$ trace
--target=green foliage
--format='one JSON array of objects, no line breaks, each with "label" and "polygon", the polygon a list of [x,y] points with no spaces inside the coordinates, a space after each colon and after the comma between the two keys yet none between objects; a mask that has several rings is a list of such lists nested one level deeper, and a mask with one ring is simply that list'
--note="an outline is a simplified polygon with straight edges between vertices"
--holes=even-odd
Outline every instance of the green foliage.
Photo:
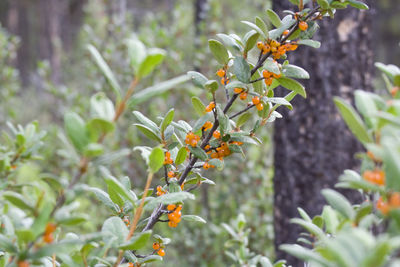
[{"label": "green foliage", "polygon": [[[235,34],[217,34],[220,40],[209,40],[209,48],[216,61],[209,62],[212,70],[224,69],[222,84],[206,75],[178,66],[176,58],[170,57],[171,51],[155,47],[151,41],[133,36],[121,38],[124,48],[120,51],[117,43],[102,44],[99,37],[91,38],[89,29],[86,38],[92,43],[87,48],[93,60],[88,69],[88,79],[79,88],[88,86],[90,95],[76,93],[71,97],[69,89],[59,92],[49,84],[49,90],[73,103],[82,97],[80,105],[61,109],[65,131],[60,130],[49,138],[58,137],[54,147],[43,142],[45,136],[36,123],[15,127],[10,124],[11,134],[5,133],[0,152],[0,172],[3,179],[0,185],[1,220],[0,237],[0,264],[16,266],[28,263],[32,265],[89,266],[111,266],[129,262],[142,266],[148,262],[161,261],[170,239],[156,235],[156,231],[171,233],[163,228],[153,228],[164,222],[172,229],[176,227],[204,227],[207,236],[224,229],[233,237],[231,244],[239,244],[236,253],[227,254],[235,263],[266,266],[283,266],[281,261],[274,265],[263,255],[265,251],[251,252],[250,231],[245,229],[246,222],[242,214],[231,228],[227,224],[211,225],[190,208],[190,201],[195,199],[193,192],[200,187],[217,184],[205,175],[211,174],[209,168],[228,169],[225,179],[234,179],[238,175],[227,157],[253,157],[252,162],[261,161],[258,152],[247,153],[242,147],[256,150],[247,144],[260,145],[263,138],[257,137],[260,128],[283,116],[276,111],[281,106],[292,108],[291,102],[297,94],[306,97],[305,88],[296,80],[309,78],[308,72],[286,61],[286,47],[296,48],[300,44],[317,47],[319,43],[311,39],[317,27],[296,36],[290,36],[297,31],[298,23],[293,12],[281,19],[269,9],[267,16],[274,27],[265,23],[262,17],[255,17],[255,23],[243,21],[250,29],[241,37]],[[171,109],[156,97],[191,79],[195,85],[185,84],[196,96],[191,99],[199,118],[192,122],[192,113],[179,109],[179,102]],[[337,221],[343,217],[363,219],[366,209],[354,214],[343,197],[329,191],[326,195],[340,210]],[[331,1],[329,5],[301,11],[301,18],[310,22],[318,17],[335,11]],[[311,221],[294,220],[320,238],[324,236],[321,216]],[[240,184],[221,182],[225,186],[220,198],[226,200],[232,197],[232,186],[238,193],[245,188]],[[236,88],[240,88],[259,102],[252,105],[243,104]],[[382,156],[390,158],[387,173],[397,173],[395,166],[398,159],[383,149]],[[272,50],[265,52],[255,47],[257,41],[268,44],[276,43],[276,50],[284,48],[282,53]],[[146,101],[146,105],[164,109],[164,116],[155,116],[139,105]],[[216,106],[207,114],[201,97],[207,94]],[[274,97],[274,91],[279,85],[291,91],[285,98]],[[164,61],[163,68],[171,68],[175,78],[165,77],[157,72]],[[269,184],[257,189],[258,198],[270,191]],[[127,119],[122,116],[125,110],[133,107],[144,112],[134,111]],[[135,144],[134,151],[140,151],[143,161],[128,153]],[[126,119],[136,127],[122,127],[117,124]],[[248,178],[263,173],[260,168],[255,173],[241,178],[251,184]],[[354,1],[341,2],[345,5],[364,7]],[[231,210],[241,208],[231,206],[227,217],[222,213],[221,218],[229,220]],[[273,82],[268,84],[264,72],[273,77]],[[135,170],[129,179],[126,175],[134,164]],[[266,206],[256,198],[252,205]],[[153,175],[157,185],[156,189],[151,188]],[[94,196],[100,207],[90,202]],[[393,189],[399,186],[394,181],[390,183]],[[370,262],[378,262],[381,258],[375,257]],[[289,36],[283,36],[284,30],[289,30]],[[154,240],[158,246],[149,247]],[[146,176],[145,190],[141,190]],[[45,159],[40,166],[39,159]],[[387,250],[386,244],[380,249]],[[332,208],[330,216],[336,211]]]}]

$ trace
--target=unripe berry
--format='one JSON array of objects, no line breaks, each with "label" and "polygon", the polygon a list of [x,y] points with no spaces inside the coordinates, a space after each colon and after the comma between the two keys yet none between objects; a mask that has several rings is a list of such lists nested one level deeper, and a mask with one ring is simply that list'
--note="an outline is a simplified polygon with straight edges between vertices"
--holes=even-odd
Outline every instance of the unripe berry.
[{"label": "unripe berry", "polygon": [[303,21],[302,20],[299,24],[299,28],[301,31],[305,31],[308,29],[308,25],[307,22]]},{"label": "unripe berry", "polygon": [[261,50],[264,48],[264,43],[260,41],[258,42],[257,43],[257,48]]}]

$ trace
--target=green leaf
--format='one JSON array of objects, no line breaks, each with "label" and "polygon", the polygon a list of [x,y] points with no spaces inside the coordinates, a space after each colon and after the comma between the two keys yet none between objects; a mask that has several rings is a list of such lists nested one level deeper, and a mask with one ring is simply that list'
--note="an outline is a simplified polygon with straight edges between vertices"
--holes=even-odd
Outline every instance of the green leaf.
[{"label": "green leaf", "polygon": [[97,49],[92,45],[88,45],[88,49],[100,70],[101,70],[107,81],[113,90],[116,95],[118,103],[121,99],[121,88],[115,77],[113,73]]},{"label": "green leaf", "polygon": [[104,152],[104,148],[102,144],[96,143],[91,143],[87,146],[86,146],[83,152],[83,154],[87,157],[96,157],[102,155]]},{"label": "green leaf", "polygon": [[207,83],[208,79],[202,74],[198,72],[194,71],[190,71],[186,73],[190,80],[191,79],[195,86],[205,89],[205,84]]},{"label": "green leaf", "polygon": [[227,130],[228,129],[229,119],[228,117],[223,111],[219,105],[217,105],[217,116],[220,124],[220,128],[221,136],[223,136]]},{"label": "green leaf", "polygon": [[326,0],[317,0],[317,3],[324,9],[330,8],[329,7],[329,2]]},{"label": "green leaf", "polygon": [[124,242],[125,242],[127,236],[129,231],[128,230],[125,224],[122,220],[121,218],[114,216],[109,218],[104,222],[102,227],[101,232],[104,236],[103,238],[104,242],[109,242],[110,238],[115,239],[113,243],[114,244],[118,246]]},{"label": "green leaf", "polygon": [[139,130],[146,136],[151,139],[161,143],[161,139],[160,138],[154,131],[147,127],[143,125],[139,124],[132,124],[137,127],[138,127]]},{"label": "green leaf", "polygon": [[131,239],[124,243],[119,246],[119,249],[126,250],[138,250],[142,248],[146,245],[149,240],[153,231],[149,230],[148,231],[142,232],[139,233],[134,235]]},{"label": "green leaf", "polygon": [[189,80],[189,77],[186,75],[183,75],[176,77],[166,81],[158,83],[156,85],[146,88],[142,90],[137,93],[133,94],[128,103],[128,106],[131,107],[138,104],[142,103],[148,100],[158,96],[167,91],[176,88],[176,86]]},{"label": "green leaf", "polygon": [[142,112],[137,111],[133,111],[133,114],[139,122],[140,122],[145,126],[151,129],[154,133],[158,133],[159,132],[159,128],[156,123],[151,120],[141,113]]},{"label": "green leaf", "polygon": [[264,68],[270,72],[272,72],[279,75],[281,72],[280,70],[277,62],[272,60],[273,59],[268,58],[265,62],[264,64]]},{"label": "green leaf", "polygon": [[182,164],[186,159],[187,155],[187,151],[185,147],[181,147],[178,152],[175,160],[175,164],[178,165]]},{"label": "green leaf", "polygon": [[146,53],[146,48],[143,43],[139,40],[135,38],[131,38],[126,40],[126,45],[127,45],[130,62],[131,67],[135,69],[138,68],[143,61],[146,57],[147,51]]},{"label": "green leaf", "polygon": [[223,65],[227,65],[229,60],[229,55],[227,50],[224,45],[220,42],[216,40],[211,39],[210,41],[209,39],[209,47],[214,56],[219,63]]},{"label": "green leaf", "polygon": [[105,134],[113,132],[115,129],[115,124],[107,120],[99,118],[94,118],[87,122],[87,129],[89,133],[90,138],[92,142],[97,142],[99,137]]},{"label": "green leaf", "polygon": [[282,73],[287,77],[295,78],[300,79],[309,79],[310,77],[309,73],[307,71],[300,67],[293,65],[285,65],[284,67],[283,65]]},{"label": "green leaf", "polygon": [[307,249],[301,246],[296,244],[294,245],[289,245],[285,244],[279,246],[280,249],[306,262],[311,261],[317,262],[323,265],[320,266],[330,266],[331,264],[321,256],[317,253],[309,249]]},{"label": "green leaf", "polygon": [[238,80],[244,83],[248,83],[250,80],[251,75],[250,71],[250,67],[249,65],[243,57],[237,57],[234,59],[233,72],[236,76]]},{"label": "green leaf", "polygon": [[165,116],[161,124],[161,132],[164,132],[167,127],[172,121],[174,117],[174,110],[173,108],[169,110]]},{"label": "green leaf", "polygon": [[319,41],[317,41],[309,39],[305,39],[303,40],[299,40],[297,43],[300,45],[304,45],[309,46],[315,48],[320,48],[321,44]]},{"label": "green leaf", "polygon": [[207,112],[205,111],[206,107],[198,97],[195,96],[191,98],[192,104],[194,108],[194,109],[199,116],[202,116],[206,114]]},{"label": "green leaf", "polygon": [[350,6],[360,9],[368,10],[369,9],[368,5],[367,5],[364,3],[360,1],[354,0],[347,0],[347,2],[348,2]]},{"label": "green leaf", "polygon": [[1,234],[0,235],[0,245],[1,249],[7,252],[13,253],[17,253],[18,252],[18,248],[5,236]]},{"label": "green leaf", "polygon": [[89,138],[87,129],[85,123],[79,115],[73,112],[67,112],[64,117],[64,125],[66,133],[68,137],[71,141],[74,146],[78,151],[82,152],[84,148],[89,142]]},{"label": "green leaf", "polygon": [[220,33],[216,35],[221,39],[225,46],[227,46],[229,49],[230,47],[234,49],[234,52],[241,52],[243,48],[238,43],[234,38],[228,35]]},{"label": "green leaf", "polygon": [[174,204],[182,202],[187,199],[193,199],[195,198],[193,194],[187,192],[181,191],[182,192],[178,192],[168,193],[163,195],[156,198],[152,198],[145,206],[145,210],[151,210],[158,206],[158,204],[168,205],[170,204]]},{"label": "green leaf", "polygon": [[387,189],[390,189],[396,191],[400,191],[400,181],[399,177],[400,173],[400,158],[399,149],[400,145],[398,139],[391,137],[384,137],[381,141],[383,148],[383,155],[382,159],[385,164],[384,166],[384,170],[386,174],[386,185]]},{"label": "green leaf", "polygon": [[266,38],[268,38],[268,34],[269,34],[268,28],[264,21],[264,20],[257,16],[256,16],[255,20],[255,24],[262,30],[263,34]]},{"label": "green leaf", "polygon": [[266,13],[267,13],[268,18],[273,25],[277,28],[279,28],[282,24],[282,22],[278,15],[271,9],[267,9]]},{"label": "green leaf", "polygon": [[112,121],[114,118],[115,114],[114,105],[112,101],[108,98],[106,96],[104,93],[100,92],[92,96],[90,100],[90,112],[92,117],[95,118],[100,118],[105,120]]},{"label": "green leaf", "polygon": [[204,87],[212,93],[213,93],[218,90],[219,86],[218,82],[214,80],[211,80],[207,81],[204,85]]},{"label": "green leaf", "polygon": [[144,257],[146,258],[139,259],[139,262],[142,263],[146,263],[159,261],[163,261],[163,258],[161,256],[157,255],[152,255],[148,256]]},{"label": "green leaf", "polygon": [[243,125],[252,117],[252,114],[250,112],[246,112],[246,113],[241,114],[238,119],[236,123],[237,128],[238,127],[241,127]]},{"label": "green leaf", "polygon": [[342,214],[345,218],[352,219],[354,218],[355,214],[354,210],[351,205],[349,201],[341,194],[331,189],[323,189],[321,192],[329,204],[330,205],[336,210]]},{"label": "green leaf", "polygon": [[206,223],[206,221],[202,218],[196,215],[184,215],[181,217],[182,219],[183,220],[191,222],[195,222]]},{"label": "green leaf", "polygon": [[152,173],[156,173],[163,165],[164,159],[164,154],[163,150],[159,147],[155,147],[152,151],[149,156],[149,166],[150,170]]},{"label": "green leaf", "polygon": [[89,220],[88,216],[81,214],[83,215],[78,215],[67,217],[62,218],[57,220],[57,223],[62,225],[71,226],[77,225],[87,221]]},{"label": "green leaf", "polygon": [[244,37],[245,46],[244,51],[246,53],[252,49],[255,45],[256,44],[258,39],[260,35],[260,34],[255,31],[256,30],[252,30],[248,32]]},{"label": "green leaf", "polygon": [[306,221],[298,218],[294,218],[289,221],[292,223],[297,224],[301,226],[306,229],[306,230],[320,239],[324,238],[325,234],[319,227],[315,225],[311,222]]},{"label": "green leaf", "polygon": [[302,85],[298,82],[292,79],[286,77],[282,77],[277,79],[280,85],[302,96],[304,97],[302,98],[306,98],[306,92],[304,86]]},{"label": "green leaf", "polygon": [[193,155],[200,159],[204,161],[208,159],[208,156],[204,150],[197,146],[198,147],[195,147],[189,146],[189,149]]},{"label": "green leaf", "polygon": [[88,190],[94,193],[97,199],[114,212],[116,212],[116,213],[120,211],[118,206],[113,202],[107,193],[100,189],[95,187],[92,187],[88,189]]},{"label": "green leaf", "polygon": [[11,203],[15,206],[23,210],[28,210],[26,211],[34,212],[34,207],[29,204],[22,195],[19,194],[15,192],[7,191],[1,194],[1,196],[5,199]]},{"label": "green leaf", "polygon": [[136,73],[139,79],[143,78],[150,74],[155,68],[157,66],[162,63],[163,60],[166,54],[164,50],[156,48],[152,48],[147,50],[147,54],[145,58],[141,63]]},{"label": "green leaf", "polygon": [[263,31],[262,29],[261,29],[255,24],[251,22],[247,21],[240,21],[243,23],[249,26],[258,33],[262,36],[263,36],[264,39],[268,38],[267,37]]},{"label": "green leaf", "polygon": [[121,182],[111,175],[109,171],[104,167],[100,167],[100,170],[103,175],[105,179],[106,184],[116,192],[131,202],[134,207],[135,205],[135,203],[137,199],[130,193],[130,189],[124,187],[124,186]]},{"label": "green leaf", "polygon": [[334,102],[342,116],[347,125],[351,131],[360,142],[364,143],[364,144],[373,142],[372,138],[369,134],[365,125],[360,117],[351,105],[347,104],[344,100],[338,97],[334,97]]}]

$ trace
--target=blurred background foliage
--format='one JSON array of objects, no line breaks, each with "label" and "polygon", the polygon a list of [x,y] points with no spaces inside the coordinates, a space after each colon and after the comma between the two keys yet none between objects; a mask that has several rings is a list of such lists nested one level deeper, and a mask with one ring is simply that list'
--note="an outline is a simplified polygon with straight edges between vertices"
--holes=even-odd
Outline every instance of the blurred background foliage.
[{"label": "blurred background foliage", "polygon": [[[92,44],[98,49],[115,74],[122,87],[127,88],[132,78],[127,46],[130,38],[138,38],[149,47],[158,47],[167,50],[167,58],[156,72],[141,83],[138,91],[154,84],[183,74],[190,70],[197,70],[212,78],[218,67],[208,51],[206,40],[221,32],[244,34],[246,27],[240,20],[251,20],[270,6],[270,0],[232,0],[228,1],[206,0],[180,1],[176,0],[150,1],[107,0],[65,1],[61,3],[52,0],[22,1],[1,1],[0,6],[0,64],[0,130],[6,130],[6,121],[23,124],[36,120],[48,133],[44,140],[44,156],[34,164],[27,164],[18,169],[18,179],[34,180],[44,173],[56,173],[61,181],[66,180],[77,163],[73,153],[65,149],[67,142],[62,130],[63,116],[66,110],[72,110],[85,117],[91,95],[109,86],[87,50],[87,45]],[[226,266],[231,262],[224,252],[228,249],[229,235],[221,225],[233,223],[239,214],[243,214],[250,230],[247,243],[250,250],[273,258],[272,199],[272,158],[271,129],[260,132],[264,146],[248,148],[246,160],[240,157],[227,161],[224,172],[209,171],[210,178],[216,182],[215,186],[203,187],[197,194],[197,200],[185,205],[185,212],[200,215],[207,219],[208,225],[192,224],[180,224],[176,230],[172,230],[165,225],[156,225],[174,241],[168,248],[163,266]],[[119,124],[118,130],[105,140],[110,150],[107,155],[99,159],[102,164],[110,165],[114,173],[120,176],[129,175],[135,188],[142,189],[145,181],[145,169],[138,153],[126,148],[146,142],[132,125],[133,121],[132,109],[139,110],[152,119],[174,107],[177,119],[191,120],[195,113],[189,100],[191,96],[207,97],[202,91],[187,82],[169,91],[130,107]],[[399,65],[400,56],[394,57],[386,47],[395,47],[400,35],[395,19],[397,0],[379,1],[380,14],[389,14],[380,16],[375,31],[386,41],[377,43],[377,60]],[[89,207],[97,201],[83,193],[77,196],[81,209],[87,212],[92,219],[79,230],[98,230],[107,214],[95,214]],[[90,184],[103,183],[96,172],[89,172],[87,179]]]}]

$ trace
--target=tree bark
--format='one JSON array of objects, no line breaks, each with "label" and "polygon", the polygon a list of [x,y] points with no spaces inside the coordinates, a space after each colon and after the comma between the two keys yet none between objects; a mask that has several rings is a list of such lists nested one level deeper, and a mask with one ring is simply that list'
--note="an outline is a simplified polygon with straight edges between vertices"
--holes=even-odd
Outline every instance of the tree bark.
[{"label": "tree bark", "polygon": [[[328,187],[333,187],[343,170],[359,168],[359,161],[355,159],[354,154],[362,150],[360,143],[353,137],[341,118],[333,102],[333,96],[340,96],[351,101],[353,97],[353,89],[370,89],[373,66],[373,59],[371,47],[371,23],[372,17],[369,12],[349,8],[345,10],[338,10],[333,21],[327,18],[320,24],[321,28],[316,35],[316,39],[321,41],[322,45],[319,50],[302,47],[288,56],[291,62],[304,68],[310,73],[311,79],[303,83],[306,87],[308,98],[304,99],[298,96],[293,102],[294,110],[289,112],[281,109],[284,118],[275,122],[274,139],[275,148],[274,155],[275,166],[274,187],[274,208],[275,245],[277,258],[284,259],[294,266],[301,266],[300,262],[279,250],[279,245],[286,243],[295,243],[302,229],[289,223],[290,218],[299,217],[297,207],[301,207],[312,216],[320,213],[325,203],[324,199],[320,193],[321,189]],[[274,0],[274,10],[280,11],[281,16],[284,9],[294,9],[288,1]]]}]

